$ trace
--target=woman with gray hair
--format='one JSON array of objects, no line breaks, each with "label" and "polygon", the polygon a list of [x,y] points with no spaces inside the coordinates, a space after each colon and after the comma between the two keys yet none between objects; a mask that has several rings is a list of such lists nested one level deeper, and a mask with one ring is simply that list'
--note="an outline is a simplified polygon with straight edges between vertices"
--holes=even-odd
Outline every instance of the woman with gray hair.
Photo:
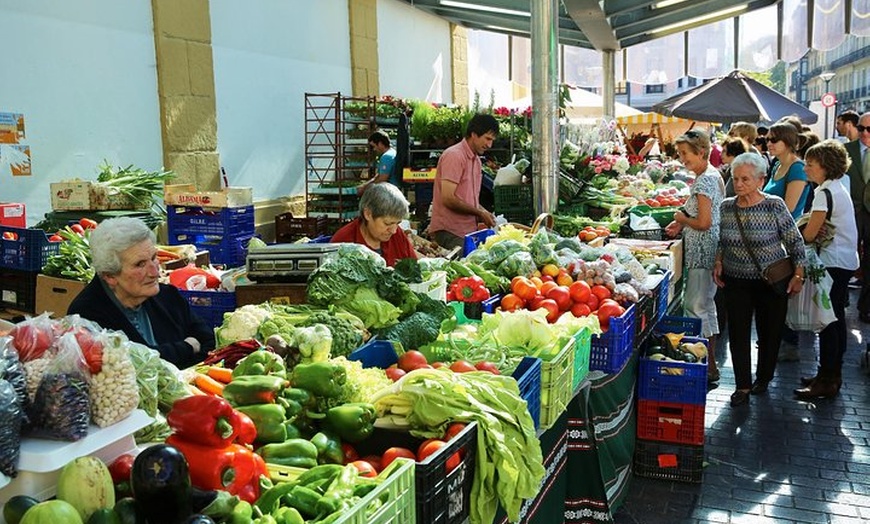
[{"label": "woman with gray hair", "polygon": [[331,239],[332,243],[344,242],[361,244],[381,255],[389,266],[394,266],[398,260],[417,257],[410,240],[399,226],[400,222],[407,217],[409,210],[409,203],[400,190],[390,183],[376,183],[367,188],[360,199],[358,217],[338,230]]},{"label": "woman with gray hair", "polygon": [[156,349],[164,359],[181,368],[186,368],[201,361],[215,346],[213,331],[191,310],[189,305],[174,286],[158,283],[159,268],[154,233],[140,220],[128,217],[119,217],[103,221],[92,232],[89,238],[93,266],[97,275],[71,303],[68,312],[93,321],[105,328],[124,332],[130,340]]},{"label": "woman with gray hair", "polygon": [[[790,212],[782,198],[765,194],[761,190],[766,173],[766,161],[757,153],[743,153],[736,157],[731,165],[732,178],[736,196],[723,201],[720,212],[720,233],[713,274],[716,284],[723,289],[728,320],[729,345],[736,386],[731,398],[731,406],[738,406],[748,403],[750,394],[764,394],[774,375],[787,311],[788,297],[779,294],[763,280],[762,270],[789,256],[794,266],[794,272],[787,286],[787,295],[797,294],[802,287],[806,258],[803,241]],[[758,357],[755,382],[752,381],[750,340],[753,318],[758,338]]]}]

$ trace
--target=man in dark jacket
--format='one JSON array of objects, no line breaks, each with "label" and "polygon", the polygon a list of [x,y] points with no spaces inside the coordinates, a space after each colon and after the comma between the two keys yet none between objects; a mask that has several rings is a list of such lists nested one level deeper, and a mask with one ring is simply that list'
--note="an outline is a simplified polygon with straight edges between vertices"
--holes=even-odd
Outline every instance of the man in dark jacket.
[{"label": "man in dark jacket", "polygon": [[848,172],[850,192],[855,209],[859,241],[858,249],[861,256],[861,265],[860,269],[862,277],[861,290],[858,302],[859,319],[863,322],[870,323],[870,183],[870,152],[870,112],[861,115],[857,128],[858,132],[858,139],[844,144],[851,160],[851,164]]}]

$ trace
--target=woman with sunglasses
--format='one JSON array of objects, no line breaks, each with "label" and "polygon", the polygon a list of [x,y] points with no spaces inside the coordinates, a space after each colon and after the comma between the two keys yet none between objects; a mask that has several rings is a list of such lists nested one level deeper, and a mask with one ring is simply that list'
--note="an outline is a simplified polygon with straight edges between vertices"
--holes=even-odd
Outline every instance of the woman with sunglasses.
[{"label": "woman with sunglasses", "polygon": [[702,131],[691,130],[674,140],[681,163],[696,176],[685,206],[674,213],[674,219],[666,228],[666,233],[673,238],[682,232],[684,245],[685,284],[683,298],[686,315],[701,319],[702,336],[709,339],[708,372],[708,382],[717,382],[720,376],[715,358],[716,340],[719,330],[715,300],[716,288],[712,275],[719,233],[720,214],[719,209],[725,193],[724,183],[719,172],[709,161],[711,143],[708,135]]},{"label": "woman with sunglasses", "polygon": [[810,190],[804,168],[804,163],[796,153],[803,145],[805,137],[796,130],[794,126],[788,123],[779,122],[772,125],[767,134],[768,151],[775,158],[771,176],[763,191],[769,194],[778,196],[784,200],[793,218],[797,219],[804,211]]}]

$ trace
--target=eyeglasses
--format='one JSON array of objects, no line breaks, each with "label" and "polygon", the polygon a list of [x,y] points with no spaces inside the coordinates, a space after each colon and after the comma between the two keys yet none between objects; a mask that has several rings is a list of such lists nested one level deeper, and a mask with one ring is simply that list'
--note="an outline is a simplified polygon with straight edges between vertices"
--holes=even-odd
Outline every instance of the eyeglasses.
[{"label": "eyeglasses", "polygon": [[856,127],[860,134],[861,133],[865,131],[870,131],[870,126],[857,125]]},{"label": "eyeglasses", "polygon": [[766,137],[766,141],[769,143],[772,143],[780,141],[781,139],[774,137]]}]

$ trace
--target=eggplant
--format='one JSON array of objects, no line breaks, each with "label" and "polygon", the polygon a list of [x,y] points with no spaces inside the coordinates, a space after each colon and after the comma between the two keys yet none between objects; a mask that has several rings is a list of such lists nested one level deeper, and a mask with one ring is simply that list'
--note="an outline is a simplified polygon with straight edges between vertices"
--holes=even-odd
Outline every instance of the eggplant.
[{"label": "eggplant", "polygon": [[138,512],[151,524],[175,524],[180,523],[193,513],[191,497],[192,493],[188,464],[183,454],[174,447],[164,444],[157,444],[142,451],[135,459],[131,476],[131,485]]}]

